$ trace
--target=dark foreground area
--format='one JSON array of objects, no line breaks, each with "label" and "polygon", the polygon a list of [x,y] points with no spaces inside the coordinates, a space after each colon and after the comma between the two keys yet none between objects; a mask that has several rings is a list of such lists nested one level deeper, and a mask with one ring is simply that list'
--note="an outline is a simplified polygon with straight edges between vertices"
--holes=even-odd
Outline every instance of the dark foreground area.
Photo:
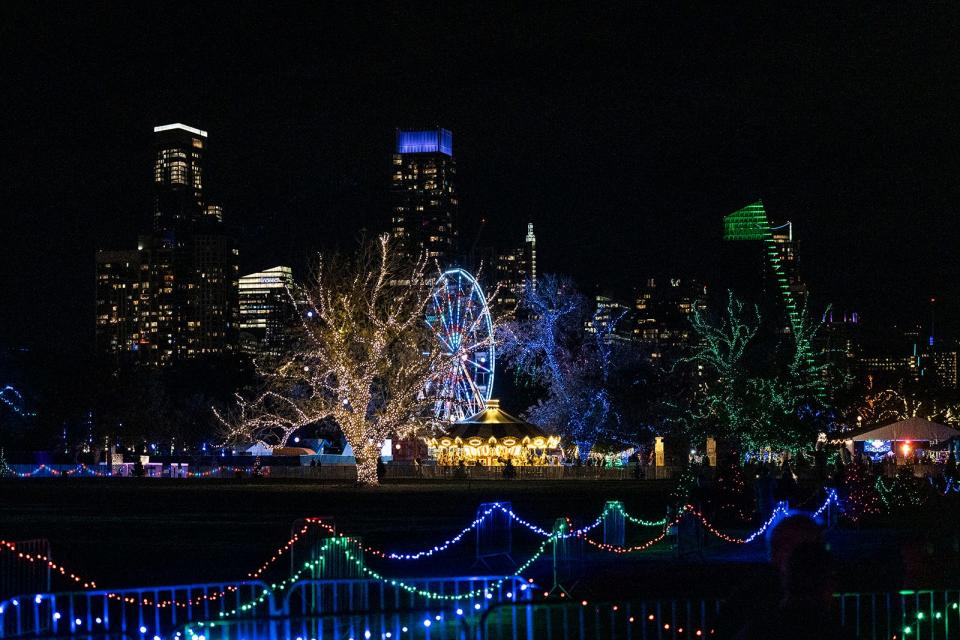
[{"label": "dark foreground area", "polygon": [[[473,520],[480,502],[510,502],[516,514],[548,530],[559,516],[584,525],[597,517],[608,500],[620,500],[631,515],[652,520],[664,517],[673,483],[653,481],[605,481],[436,483],[389,483],[375,490],[342,485],[259,480],[51,479],[0,481],[0,540],[49,539],[55,560],[104,587],[186,583],[243,579],[290,538],[293,522],[311,516],[332,517],[341,533],[361,536],[366,544],[395,552],[415,552],[449,539]],[[748,580],[766,558],[763,539],[749,545],[730,544],[706,534],[702,548],[676,550],[667,540],[641,553],[625,555],[606,554],[588,546],[569,581],[573,591],[594,598],[689,596],[721,596]],[[952,587],[960,553],[955,513],[942,505],[914,517],[881,522],[861,530],[842,523],[826,536],[840,564],[839,586],[851,591]],[[387,575],[459,575],[482,570],[474,566],[475,539],[472,533],[446,553],[416,563],[393,565],[368,556],[368,564]],[[514,561],[522,564],[543,540],[517,526],[513,535]],[[627,545],[636,545],[655,537],[660,529],[627,526]],[[550,581],[549,563],[543,562],[527,571],[543,584]],[[493,563],[483,573],[510,573],[510,566]],[[726,531],[740,536],[756,528],[745,524]]]}]

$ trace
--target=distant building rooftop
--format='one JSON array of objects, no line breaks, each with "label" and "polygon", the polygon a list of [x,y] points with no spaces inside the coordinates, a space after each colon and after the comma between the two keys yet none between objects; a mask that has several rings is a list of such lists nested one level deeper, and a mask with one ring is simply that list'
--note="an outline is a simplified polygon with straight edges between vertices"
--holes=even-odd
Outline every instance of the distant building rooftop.
[{"label": "distant building rooftop", "polygon": [[408,131],[398,129],[396,133],[396,153],[400,154],[415,153],[442,153],[449,156],[453,155],[452,133],[448,130],[441,128],[440,129]]}]

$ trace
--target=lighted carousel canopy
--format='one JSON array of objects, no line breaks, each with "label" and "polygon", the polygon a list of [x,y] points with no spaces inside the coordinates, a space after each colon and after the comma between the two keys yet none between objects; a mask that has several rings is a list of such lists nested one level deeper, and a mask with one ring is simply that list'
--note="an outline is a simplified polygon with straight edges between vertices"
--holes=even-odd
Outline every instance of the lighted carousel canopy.
[{"label": "lighted carousel canopy", "polygon": [[461,460],[469,462],[479,460],[488,464],[496,464],[509,458],[516,464],[543,464],[545,451],[558,448],[559,440],[557,436],[547,434],[539,428],[500,409],[498,399],[487,400],[485,409],[453,424],[444,435],[425,439],[428,445],[437,449],[439,463],[455,464]]}]

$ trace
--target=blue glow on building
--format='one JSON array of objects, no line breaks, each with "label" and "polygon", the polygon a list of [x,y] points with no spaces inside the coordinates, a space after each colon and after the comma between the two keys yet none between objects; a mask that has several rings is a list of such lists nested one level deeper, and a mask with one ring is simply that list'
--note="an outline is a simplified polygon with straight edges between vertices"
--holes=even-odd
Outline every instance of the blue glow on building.
[{"label": "blue glow on building", "polygon": [[449,156],[453,155],[452,133],[448,130],[440,128],[433,130],[407,131],[397,130],[396,139],[396,150],[397,154],[416,153],[442,153]]}]

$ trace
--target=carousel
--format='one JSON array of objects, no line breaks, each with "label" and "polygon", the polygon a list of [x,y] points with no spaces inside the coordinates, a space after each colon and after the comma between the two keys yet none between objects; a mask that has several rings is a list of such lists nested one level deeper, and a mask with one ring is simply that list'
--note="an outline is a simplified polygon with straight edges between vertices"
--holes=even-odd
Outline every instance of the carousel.
[{"label": "carousel", "polygon": [[452,424],[445,435],[424,439],[435,455],[438,465],[454,466],[462,463],[467,465],[502,466],[509,460],[516,466],[541,466],[556,463],[559,459],[559,437],[545,433],[536,426],[502,411],[499,406],[499,400],[490,399],[483,410]]}]

